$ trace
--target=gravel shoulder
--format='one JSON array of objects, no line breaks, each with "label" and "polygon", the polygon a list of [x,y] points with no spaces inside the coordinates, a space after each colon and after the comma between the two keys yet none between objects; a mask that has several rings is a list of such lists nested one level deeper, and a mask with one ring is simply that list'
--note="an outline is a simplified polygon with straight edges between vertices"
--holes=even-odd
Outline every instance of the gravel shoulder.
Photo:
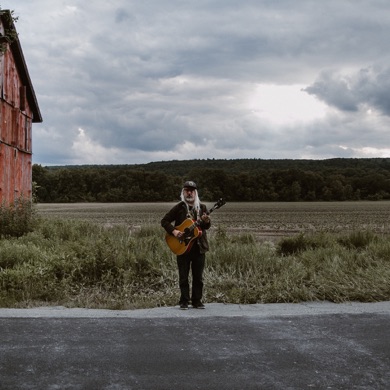
[{"label": "gravel shoulder", "polygon": [[116,318],[164,318],[187,317],[265,317],[314,315],[335,314],[362,314],[366,313],[381,314],[390,314],[390,301],[369,303],[353,302],[342,303],[320,302],[307,302],[292,304],[279,303],[273,304],[250,304],[246,305],[215,303],[206,304],[206,310],[198,310],[190,308],[188,311],[179,310],[177,306],[173,307],[161,307],[148,309],[126,310],[116,310],[73,308],[67,308],[60,306],[20,309],[4,308],[0,309],[0,318]]}]

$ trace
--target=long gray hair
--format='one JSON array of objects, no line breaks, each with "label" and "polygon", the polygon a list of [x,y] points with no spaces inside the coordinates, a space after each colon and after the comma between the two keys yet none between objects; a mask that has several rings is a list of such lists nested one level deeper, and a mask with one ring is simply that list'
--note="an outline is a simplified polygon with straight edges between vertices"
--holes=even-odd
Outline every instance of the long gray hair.
[{"label": "long gray hair", "polygon": [[[196,211],[198,218],[200,218],[200,200],[198,194],[198,192],[195,188],[194,193],[194,198],[195,198],[193,207]],[[185,204],[187,208],[188,214],[189,212],[189,206],[186,201],[185,199],[184,192],[184,187],[181,192],[181,196],[180,197],[181,199]]]}]

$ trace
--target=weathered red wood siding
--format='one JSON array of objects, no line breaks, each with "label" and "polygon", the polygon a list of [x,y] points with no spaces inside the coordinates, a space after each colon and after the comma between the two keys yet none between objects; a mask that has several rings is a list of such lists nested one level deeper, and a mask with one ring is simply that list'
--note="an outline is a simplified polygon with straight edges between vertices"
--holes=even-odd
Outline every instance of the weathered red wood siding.
[{"label": "weathered red wood siding", "polygon": [[[0,54],[0,165],[0,204],[9,204],[22,197],[27,198],[31,198],[32,192],[32,131],[33,113],[26,96],[26,90],[29,86],[24,84],[21,76],[21,72],[17,62],[14,56],[14,52],[9,46],[4,54]],[[0,23],[0,32],[4,31],[4,24]],[[25,65],[23,61],[21,65]]]}]

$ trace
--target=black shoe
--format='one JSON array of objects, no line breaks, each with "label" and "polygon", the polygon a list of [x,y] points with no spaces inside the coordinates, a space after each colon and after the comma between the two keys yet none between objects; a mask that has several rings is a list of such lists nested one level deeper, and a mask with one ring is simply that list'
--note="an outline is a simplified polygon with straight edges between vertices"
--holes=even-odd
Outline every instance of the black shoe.
[{"label": "black shoe", "polygon": [[199,309],[205,309],[205,307],[203,303],[201,302],[191,305],[194,307],[192,308]]},{"label": "black shoe", "polygon": [[188,310],[188,304],[184,303],[181,303],[180,305],[180,309],[183,310]]}]

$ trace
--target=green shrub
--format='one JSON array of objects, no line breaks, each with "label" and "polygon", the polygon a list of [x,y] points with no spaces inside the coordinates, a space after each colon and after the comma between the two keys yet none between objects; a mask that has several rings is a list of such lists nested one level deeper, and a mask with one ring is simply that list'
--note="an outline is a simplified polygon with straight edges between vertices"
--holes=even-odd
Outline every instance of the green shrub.
[{"label": "green shrub", "polygon": [[9,205],[4,204],[0,205],[0,237],[19,237],[33,230],[35,222],[33,206],[30,199],[20,198],[16,202]]},{"label": "green shrub", "polygon": [[370,231],[353,231],[346,235],[339,238],[338,242],[348,248],[354,248],[359,249],[366,248],[370,243],[375,242],[376,242],[378,238],[376,234]]},{"label": "green shrub", "polygon": [[320,248],[330,247],[334,244],[334,240],[331,236],[326,234],[327,233],[305,234],[301,233],[301,234],[291,237],[284,238],[279,241],[277,245],[277,254],[284,256],[288,256],[300,253],[308,250]]}]

